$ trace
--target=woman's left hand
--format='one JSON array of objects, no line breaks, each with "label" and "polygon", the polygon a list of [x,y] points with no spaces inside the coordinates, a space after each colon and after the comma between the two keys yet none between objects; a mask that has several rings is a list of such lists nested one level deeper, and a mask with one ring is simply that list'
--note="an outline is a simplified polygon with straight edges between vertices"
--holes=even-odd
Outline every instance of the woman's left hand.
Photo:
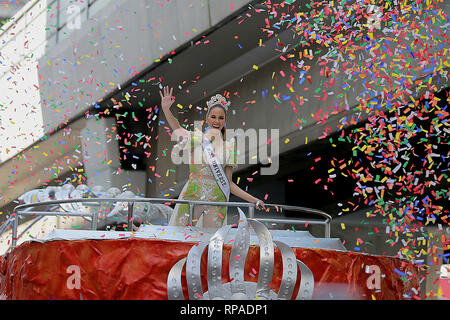
[{"label": "woman's left hand", "polygon": [[266,208],[264,202],[261,200],[257,199],[256,203],[255,201],[256,207],[256,209],[261,210],[261,209],[266,210]]}]

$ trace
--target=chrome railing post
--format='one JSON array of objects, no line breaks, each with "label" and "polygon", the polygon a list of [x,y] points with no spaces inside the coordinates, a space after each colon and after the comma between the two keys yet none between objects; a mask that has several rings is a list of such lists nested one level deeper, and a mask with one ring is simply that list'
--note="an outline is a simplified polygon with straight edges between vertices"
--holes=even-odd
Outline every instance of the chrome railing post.
[{"label": "chrome railing post", "polygon": [[325,223],[325,238],[330,238],[331,236],[331,226],[330,221],[328,218],[327,221]]},{"label": "chrome railing post", "polygon": [[13,210],[14,214],[14,218],[12,234],[12,246],[13,248],[16,247],[18,238],[18,213],[14,211]]},{"label": "chrome railing post", "polygon": [[127,226],[129,231],[133,231],[133,214],[134,202],[128,202],[128,217],[127,222],[128,220],[128,226]]},{"label": "chrome railing post", "polygon": [[[98,210],[95,210],[93,214],[92,215],[92,223],[91,228],[92,230],[96,230],[97,229],[98,217]],[[101,201],[100,203],[100,209],[101,207]]]},{"label": "chrome railing post", "polygon": [[248,214],[249,218],[254,218],[254,208],[256,207],[252,206],[249,206],[248,209]]},{"label": "chrome railing post", "polygon": [[190,202],[189,203],[189,215],[188,224],[192,226],[193,216],[194,204]]}]

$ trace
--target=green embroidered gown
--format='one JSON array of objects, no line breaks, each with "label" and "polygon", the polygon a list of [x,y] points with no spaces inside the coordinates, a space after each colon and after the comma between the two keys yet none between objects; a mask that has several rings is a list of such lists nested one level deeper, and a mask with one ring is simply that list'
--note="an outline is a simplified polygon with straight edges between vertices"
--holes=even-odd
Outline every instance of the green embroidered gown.
[{"label": "green embroidered gown", "polygon": [[[189,178],[182,190],[178,199],[202,201],[227,202],[228,200],[217,183],[204,154],[201,143],[202,141],[202,134],[183,129],[183,140],[176,145],[175,151],[182,153],[185,160],[189,162]],[[204,225],[214,226],[219,228],[226,224],[227,207],[223,206],[195,205],[192,224],[201,227]],[[235,138],[224,142],[224,146],[215,152],[224,171],[226,166],[232,166],[234,169],[237,165],[235,147]],[[189,204],[176,204],[168,225],[173,225],[184,226],[189,224]]]}]

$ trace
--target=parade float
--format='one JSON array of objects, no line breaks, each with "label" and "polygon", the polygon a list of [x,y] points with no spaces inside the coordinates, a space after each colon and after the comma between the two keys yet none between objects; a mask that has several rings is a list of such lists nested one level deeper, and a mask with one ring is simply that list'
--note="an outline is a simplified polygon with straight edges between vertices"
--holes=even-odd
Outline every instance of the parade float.
[{"label": "parade float", "polygon": [[[331,216],[321,211],[302,207],[266,204],[280,212],[288,210],[307,213],[312,219],[280,219],[255,217],[254,204],[231,202],[214,204],[236,209],[238,213],[237,223],[227,225],[219,229],[200,228],[192,225],[192,215],[189,226],[167,226],[173,203],[188,203],[192,214],[194,206],[206,203],[201,201],[175,200],[139,197],[128,191],[122,192],[115,187],[104,191],[102,187],[64,186],[29,191],[20,198],[21,202],[0,229],[0,233],[8,233],[11,237],[11,247],[0,259],[0,298],[6,300],[50,300],[54,299],[123,300],[216,300],[220,299],[243,300],[296,300],[300,299],[393,300],[410,299],[419,292],[419,269],[407,261],[397,258],[353,252],[346,249],[340,239],[330,237]],[[84,229],[55,229],[44,237],[24,240],[17,229],[22,218],[32,222],[47,216],[80,217],[84,222]],[[314,237],[309,231],[270,229],[275,223],[296,226],[311,224],[324,225],[324,237]],[[126,229],[109,228],[112,222],[125,222]]]}]

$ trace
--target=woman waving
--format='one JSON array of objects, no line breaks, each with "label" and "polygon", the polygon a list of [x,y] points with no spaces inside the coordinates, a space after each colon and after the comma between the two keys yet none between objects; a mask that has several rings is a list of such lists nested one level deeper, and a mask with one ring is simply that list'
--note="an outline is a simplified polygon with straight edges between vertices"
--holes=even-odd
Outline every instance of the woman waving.
[{"label": "woman waving", "polygon": [[[184,129],[169,110],[176,98],[172,96],[173,88],[164,87],[162,92],[160,91],[162,109],[173,132],[182,137],[182,141],[175,146],[180,150],[189,151],[194,160],[189,162],[189,177],[180,194],[179,199],[202,201],[225,202],[229,201],[229,195],[232,194],[251,203],[255,203],[258,210],[265,209],[264,202],[245,192],[232,181],[233,168],[237,167],[235,148],[235,138],[226,140],[225,129],[227,112],[230,102],[219,94],[213,96],[207,103],[208,108],[205,120],[207,126],[204,132],[195,132]],[[226,206],[201,205],[195,205],[192,221],[197,226],[213,228],[219,228],[226,224],[227,210]],[[187,225],[189,221],[189,204],[177,204],[171,217],[169,225]]]}]

